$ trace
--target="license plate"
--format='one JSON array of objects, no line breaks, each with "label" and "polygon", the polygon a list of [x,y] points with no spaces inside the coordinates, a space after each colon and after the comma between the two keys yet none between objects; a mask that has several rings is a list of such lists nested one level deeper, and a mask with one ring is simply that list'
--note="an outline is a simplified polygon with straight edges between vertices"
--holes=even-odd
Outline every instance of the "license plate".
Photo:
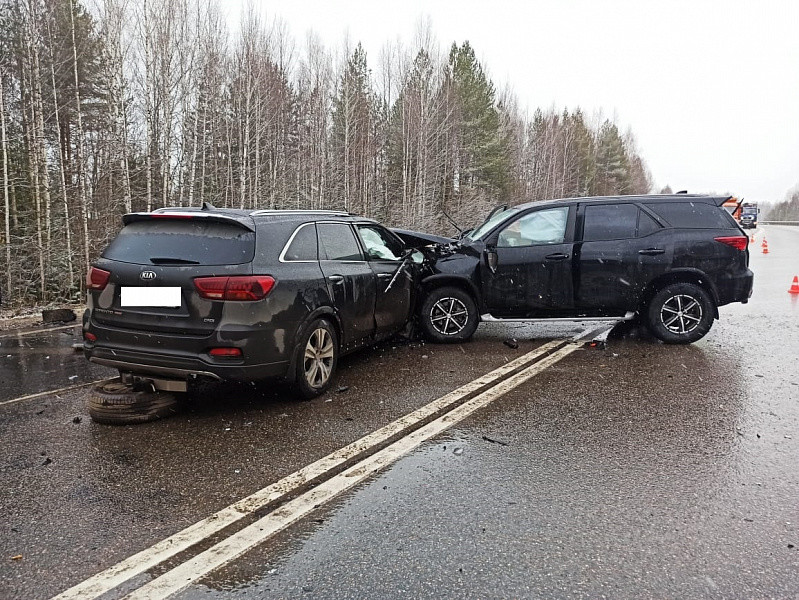
[{"label": "license plate", "polygon": [[122,287],[121,292],[120,303],[122,307],[154,307],[173,308],[181,306],[181,287]]}]

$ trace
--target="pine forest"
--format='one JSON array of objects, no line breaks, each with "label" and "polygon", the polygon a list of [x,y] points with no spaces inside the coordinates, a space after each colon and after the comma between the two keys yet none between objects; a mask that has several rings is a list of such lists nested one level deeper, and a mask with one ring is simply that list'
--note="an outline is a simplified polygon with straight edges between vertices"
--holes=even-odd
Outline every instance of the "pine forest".
[{"label": "pine forest", "polygon": [[456,233],[444,213],[463,226],[475,226],[494,206],[562,197],[649,192],[652,180],[631,131],[620,131],[613,119],[555,107],[527,110],[508,85],[499,90],[468,40],[440,45],[429,23],[420,22],[412,43],[387,43],[377,56],[367,55],[361,45],[343,38],[337,48],[326,47],[314,33],[295,38],[288,24],[247,10],[232,32],[217,0],[97,0],[91,4],[73,0],[0,0],[0,139],[2,143],[2,213],[0,269],[3,307],[81,302],[86,268],[121,227],[121,214],[169,206],[197,206],[205,201],[219,207],[337,209],[376,218],[387,225],[451,235]]}]

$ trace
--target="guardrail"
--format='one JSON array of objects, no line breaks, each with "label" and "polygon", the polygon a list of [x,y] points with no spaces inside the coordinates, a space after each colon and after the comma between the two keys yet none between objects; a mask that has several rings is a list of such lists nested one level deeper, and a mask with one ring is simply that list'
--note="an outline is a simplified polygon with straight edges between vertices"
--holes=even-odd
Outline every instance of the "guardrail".
[{"label": "guardrail", "polygon": [[770,224],[778,225],[799,226],[799,221],[760,221],[760,224],[765,225],[772,225]]}]

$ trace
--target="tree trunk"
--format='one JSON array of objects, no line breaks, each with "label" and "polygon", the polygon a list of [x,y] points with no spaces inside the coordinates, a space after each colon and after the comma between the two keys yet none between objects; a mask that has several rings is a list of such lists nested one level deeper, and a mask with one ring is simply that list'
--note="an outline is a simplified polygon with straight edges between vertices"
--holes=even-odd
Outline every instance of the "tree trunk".
[{"label": "tree trunk", "polygon": [[89,205],[87,193],[84,157],[84,137],[78,67],[78,54],[76,45],[74,11],[74,5],[70,3],[71,32],[73,56],[73,69],[75,89],[76,117],[77,126],[76,157],[79,187],[79,197],[83,238],[83,268],[88,268],[90,260],[88,224],[89,216]]}]

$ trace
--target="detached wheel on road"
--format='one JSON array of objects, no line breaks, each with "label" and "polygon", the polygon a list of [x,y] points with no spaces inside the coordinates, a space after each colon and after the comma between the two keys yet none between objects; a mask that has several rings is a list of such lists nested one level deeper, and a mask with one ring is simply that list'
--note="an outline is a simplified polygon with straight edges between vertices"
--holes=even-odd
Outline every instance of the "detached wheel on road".
[{"label": "detached wheel on road", "polygon": [[320,319],[313,322],[300,340],[298,361],[296,361],[295,390],[302,398],[311,399],[323,394],[329,387],[337,364],[339,350],[337,336],[334,328],[328,321]]},{"label": "detached wheel on road", "polygon": [[118,378],[95,387],[91,390],[87,403],[88,410],[92,420],[97,423],[115,425],[142,423],[171,416],[178,412],[178,404],[175,394],[158,391],[139,391],[126,384],[122,383]]},{"label": "detached wheel on road", "polygon": [[427,296],[421,306],[420,319],[420,325],[426,337],[431,341],[439,343],[453,343],[466,341],[474,334],[479,322],[479,317],[475,300],[466,292],[456,287],[440,287],[432,290]]},{"label": "detached wheel on road", "polygon": [[714,320],[714,306],[711,297],[703,288],[691,283],[676,283],[667,286],[657,292],[648,305],[646,316],[648,328],[654,336],[668,344],[686,344],[695,342],[705,336],[711,328]]}]

